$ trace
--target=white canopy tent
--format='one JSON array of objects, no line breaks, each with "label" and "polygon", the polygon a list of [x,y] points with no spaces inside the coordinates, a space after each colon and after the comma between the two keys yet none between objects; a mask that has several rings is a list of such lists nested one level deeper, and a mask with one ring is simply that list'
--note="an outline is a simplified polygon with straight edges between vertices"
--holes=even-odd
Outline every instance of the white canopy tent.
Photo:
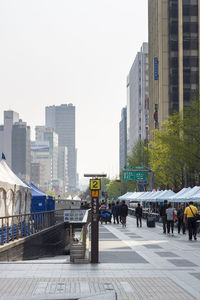
[{"label": "white canopy tent", "polygon": [[141,195],[145,193],[146,192],[135,192],[131,193],[130,195],[128,195],[126,200],[136,202],[140,202],[141,200],[139,198]]},{"label": "white canopy tent", "polygon": [[198,203],[200,203],[200,191],[195,194],[191,196],[191,201]]},{"label": "white canopy tent", "polygon": [[[0,161],[0,217],[15,215],[17,214],[30,213],[31,197],[31,188],[29,187],[20,180],[9,167],[6,162],[4,158]],[[4,157],[3,155],[1,156]]]},{"label": "white canopy tent", "polygon": [[132,192],[127,192],[127,193],[117,198],[121,201],[124,200],[128,200],[128,196],[130,196],[134,193]]},{"label": "white canopy tent", "polygon": [[176,193],[168,198],[169,199],[165,199],[168,200],[170,202],[179,202],[179,196],[180,198],[190,190],[192,189],[189,187],[188,188],[184,188],[177,193]]},{"label": "white canopy tent", "polygon": [[183,189],[174,196],[170,197],[169,201],[172,202],[185,203],[190,201],[191,199],[192,201],[192,197],[199,192],[200,192],[200,187],[194,186],[196,187],[190,188],[185,188]]}]

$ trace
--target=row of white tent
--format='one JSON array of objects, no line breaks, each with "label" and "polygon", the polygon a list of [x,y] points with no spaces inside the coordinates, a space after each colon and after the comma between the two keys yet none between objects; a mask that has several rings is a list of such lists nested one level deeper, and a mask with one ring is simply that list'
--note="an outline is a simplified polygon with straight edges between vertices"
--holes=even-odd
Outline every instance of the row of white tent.
[{"label": "row of white tent", "polygon": [[177,193],[176,193],[171,190],[152,191],[150,192],[128,192],[118,198],[121,202],[121,200],[136,202],[146,202],[161,203],[165,201],[163,200],[167,200],[168,202],[181,203],[186,203],[190,201],[196,202],[196,203],[200,202],[200,186],[196,186],[192,188],[188,187],[189,188],[184,188]]}]

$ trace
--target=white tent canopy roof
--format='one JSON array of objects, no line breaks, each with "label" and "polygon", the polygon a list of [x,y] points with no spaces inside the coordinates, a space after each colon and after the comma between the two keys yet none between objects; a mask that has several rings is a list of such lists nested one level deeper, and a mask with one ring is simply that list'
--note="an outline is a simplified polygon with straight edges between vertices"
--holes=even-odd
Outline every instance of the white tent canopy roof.
[{"label": "white tent canopy roof", "polygon": [[200,192],[200,187],[196,186],[192,188],[185,188],[180,191],[180,192],[176,194],[176,196],[170,198],[170,201],[173,202],[187,202],[193,199],[192,198],[192,197],[199,192]]},{"label": "white tent canopy roof", "polygon": [[188,188],[184,188],[177,193],[173,195],[166,200],[168,200],[172,202],[178,202],[179,196],[180,198],[189,191],[192,189],[189,187]]},{"label": "white tent canopy roof", "polygon": [[141,195],[145,193],[146,192],[135,192],[131,193],[130,195],[128,195],[126,200],[138,202],[142,201],[138,198],[141,196]]},{"label": "white tent canopy roof", "polygon": [[16,185],[21,186],[25,188],[30,188],[20,180],[13,172],[9,167],[6,162],[5,159],[2,159],[0,162],[0,182],[3,182],[8,183],[12,185]]},{"label": "white tent canopy roof", "polygon": [[72,199],[76,201],[81,201],[80,197],[77,195]]},{"label": "white tent canopy roof", "polygon": [[122,200],[126,200],[129,198],[127,197],[134,193],[131,192],[127,192],[127,193],[117,198],[121,201]]}]

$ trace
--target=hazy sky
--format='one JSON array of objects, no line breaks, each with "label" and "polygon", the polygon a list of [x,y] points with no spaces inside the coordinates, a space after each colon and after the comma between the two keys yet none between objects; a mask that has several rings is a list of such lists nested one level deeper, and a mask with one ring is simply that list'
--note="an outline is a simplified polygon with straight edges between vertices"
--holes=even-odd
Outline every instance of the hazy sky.
[{"label": "hazy sky", "polygon": [[121,110],[126,104],[126,78],[136,55],[143,42],[147,41],[148,36],[147,13],[147,0],[6,0],[0,0],[0,120],[3,124],[3,111],[10,109],[17,111],[22,119],[31,126],[32,138],[35,136],[34,127],[45,123],[45,105],[59,105],[63,103],[73,103],[76,107],[76,144],[78,151],[78,170],[80,177],[89,172],[106,172],[111,178],[119,173],[119,122],[121,118]]}]

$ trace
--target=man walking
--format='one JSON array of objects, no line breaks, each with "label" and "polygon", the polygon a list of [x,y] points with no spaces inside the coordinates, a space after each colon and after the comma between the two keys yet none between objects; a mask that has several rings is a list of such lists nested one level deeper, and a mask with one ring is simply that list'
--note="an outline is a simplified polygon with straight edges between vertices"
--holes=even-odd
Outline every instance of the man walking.
[{"label": "man walking", "polygon": [[184,205],[185,204],[181,203],[180,207],[177,212],[178,224],[178,234],[180,234],[181,228],[184,235],[185,234],[185,230],[184,215]]},{"label": "man walking", "polygon": [[168,207],[167,200],[164,200],[164,204],[165,205],[161,206],[160,211],[160,217],[162,218],[163,228],[163,233],[166,234],[166,230],[167,220],[166,210]]},{"label": "man walking", "polygon": [[142,206],[141,208],[140,203],[138,203],[138,206],[136,208],[136,215],[137,227],[139,227],[139,221],[140,223],[140,227],[142,227]]},{"label": "man walking", "polygon": [[125,202],[125,199],[124,201],[123,199],[122,204],[120,208],[120,215],[121,219],[122,227],[126,227],[126,218],[128,214],[128,207]]},{"label": "man walking", "polygon": [[196,223],[195,215],[198,215],[199,213],[196,207],[194,206],[192,201],[190,201],[189,204],[188,208],[187,206],[184,212],[184,223],[186,223],[186,218],[187,220],[189,235],[189,240],[192,240],[192,236],[194,236],[194,240],[197,240],[196,233],[197,232]]},{"label": "man walking", "polygon": [[173,236],[174,224],[174,220],[175,210],[176,209],[172,208],[172,206],[170,202],[167,209],[166,208],[167,222],[167,233],[170,234],[170,229],[171,227],[171,232]]}]

